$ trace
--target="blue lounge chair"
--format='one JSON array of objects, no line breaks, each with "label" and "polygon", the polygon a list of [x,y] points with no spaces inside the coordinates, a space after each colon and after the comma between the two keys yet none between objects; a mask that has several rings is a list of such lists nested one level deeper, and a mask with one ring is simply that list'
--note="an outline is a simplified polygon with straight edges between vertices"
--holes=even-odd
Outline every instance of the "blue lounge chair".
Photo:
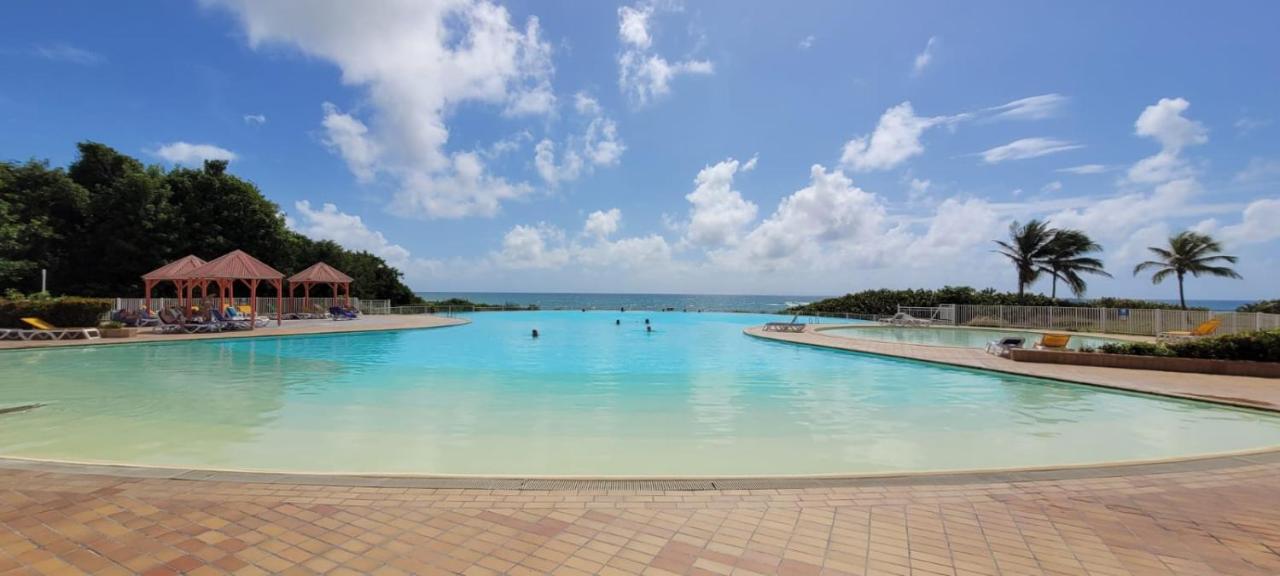
[{"label": "blue lounge chair", "polygon": [[337,306],[328,308],[331,316],[335,321],[340,320],[353,320],[357,318],[357,314],[355,312]]}]

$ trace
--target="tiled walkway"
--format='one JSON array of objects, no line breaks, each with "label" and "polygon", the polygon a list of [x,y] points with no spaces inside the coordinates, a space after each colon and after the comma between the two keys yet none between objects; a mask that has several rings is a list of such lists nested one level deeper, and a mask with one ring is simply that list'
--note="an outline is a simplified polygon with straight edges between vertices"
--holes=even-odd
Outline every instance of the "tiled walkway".
[{"label": "tiled walkway", "polygon": [[1017,362],[989,354],[981,349],[922,345],[876,341],[828,335],[823,331],[838,326],[826,325],[821,327],[811,326],[799,333],[765,331],[758,327],[746,329],[748,335],[786,342],[906,358],[1094,385],[1280,411],[1280,380],[1254,377],[1230,376],[1023,362]]},{"label": "tiled walkway", "polygon": [[1144,574],[1280,575],[1280,457],[1262,457],[1225,468],[1094,478],[953,483],[863,483],[842,487],[723,491],[522,491],[320,486],[115,477],[26,470],[0,470],[0,574],[657,574],[1105,575]]}]

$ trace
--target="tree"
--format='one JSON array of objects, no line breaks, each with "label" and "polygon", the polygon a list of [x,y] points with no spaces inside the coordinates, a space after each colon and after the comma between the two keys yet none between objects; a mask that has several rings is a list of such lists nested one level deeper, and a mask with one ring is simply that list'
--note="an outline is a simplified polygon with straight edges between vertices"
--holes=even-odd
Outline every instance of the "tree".
[{"label": "tree", "polygon": [[1016,268],[1018,280],[1018,296],[1023,298],[1026,289],[1037,280],[1042,270],[1041,264],[1050,254],[1050,245],[1055,233],[1046,221],[1034,219],[1021,226],[1017,221],[1011,223],[1009,229],[1009,242],[998,240],[994,242],[1001,247],[997,252],[1009,258]]},{"label": "tree", "polygon": [[1169,238],[1167,247],[1148,247],[1149,251],[1156,255],[1159,259],[1140,263],[1133,270],[1135,276],[1147,269],[1155,269],[1152,279],[1153,284],[1159,284],[1172,275],[1176,277],[1178,284],[1180,305],[1182,309],[1187,309],[1184,291],[1184,279],[1188,273],[1195,277],[1203,275],[1236,279],[1243,278],[1233,269],[1221,263],[1235,264],[1238,257],[1220,254],[1223,248],[1219,242],[1208,235],[1190,231],[1185,231]]},{"label": "tree", "polygon": [[1041,266],[1041,270],[1050,274],[1052,278],[1051,298],[1056,302],[1056,285],[1060,279],[1065,283],[1075,296],[1080,297],[1084,295],[1087,289],[1087,283],[1080,274],[1092,274],[1111,277],[1105,270],[1103,262],[1089,254],[1102,251],[1102,247],[1081,230],[1067,229],[1055,230],[1047,248],[1048,253]]},{"label": "tree", "polygon": [[39,291],[39,269],[48,269],[51,286],[56,287],[78,277],[71,250],[73,242],[82,241],[88,208],[88,193],[59,168],[50,168],[47,163],[32,160],[25,163],[0,163],[0,203],[4,204],[5,215],[0,218],[0,235],[7,238],[0,250],[0,266],[3,270],[0,280],[0,291],[11,288],[24,292]]}]

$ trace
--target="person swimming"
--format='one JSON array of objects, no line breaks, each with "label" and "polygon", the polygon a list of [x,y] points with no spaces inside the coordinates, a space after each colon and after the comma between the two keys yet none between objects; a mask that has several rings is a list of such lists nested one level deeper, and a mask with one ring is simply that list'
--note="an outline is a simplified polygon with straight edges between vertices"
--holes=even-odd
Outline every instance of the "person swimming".
[{"label": "person swimming", "polygon": [[645,325],[650,325],[650,321],[647,317],[644,321]]},{"label": "person swimming", "polygon": [[646,327],[646,331],[647,333],[651,333],[653,330],[651,325],[647,325]]},{"label": "person swimming", "polygon": [[619,325],[621,324],[620,319],[616,319],[615,321],[615,325]]},{"label": "person swimming", "polygon": [[536,338],[535,339],[539,337],[539,332],[536,328],[532,330],[532,338]]}]

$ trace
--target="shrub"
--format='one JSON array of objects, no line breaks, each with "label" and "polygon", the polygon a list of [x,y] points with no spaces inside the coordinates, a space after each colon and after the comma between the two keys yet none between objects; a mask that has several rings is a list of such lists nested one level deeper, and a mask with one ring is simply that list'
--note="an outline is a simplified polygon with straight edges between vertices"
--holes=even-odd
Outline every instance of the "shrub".
[{"label": "shrub", "polygon": [[23,328],[27,327],[20,319],[24,317],[38,317],[53,325],[60,327],[92,327],[97,326],[101,318],[112,306],[112,301],[107,299],[68,297],[37,299],[0,300],[0,327],[15,328]]},{"label": "shrub", "polygon": [[1104,344],[1098,350],[1103,353],[1120,354],[1243,361],[1280,362],[1280,330],[1265,331],[1225,335],[1217,337],[1178,341],[1162,344],[1141,342]]},{"label": "shrub", "polygon": [[1142,356],[1155,356],[1170,357],[1175,355],[1174,352],[1162,344],[1143,342],[1131,342],[1127,343],[1108,343],[1101,345],[1098,349],[1099,352],[1111,354],[1122,354]]},{"label": "shrub", "polygon": [[897,306],[934,307],[944,304],[1047,306],[1152,309],[1178,309],[1177,305],[1160,302],[1111,298],[1103,298],[1092,300],[1058,300],[1039,294],[1026,294],[1022,296],[1009,292],[1000,292],[992,288],[979,290],[971,287],[946,286],[938,290],[922,289],[891,290],[887,289],[866,290],[787,309],[787,313],[846,313],[890,315],[897,311]]},{"label": "shrub", "polygon": [[1248,312],[1261,313],[1280,314],[1280,299],[1274,300],[1264,300],[1244,305],[1237,308],[1236,312]]}]

